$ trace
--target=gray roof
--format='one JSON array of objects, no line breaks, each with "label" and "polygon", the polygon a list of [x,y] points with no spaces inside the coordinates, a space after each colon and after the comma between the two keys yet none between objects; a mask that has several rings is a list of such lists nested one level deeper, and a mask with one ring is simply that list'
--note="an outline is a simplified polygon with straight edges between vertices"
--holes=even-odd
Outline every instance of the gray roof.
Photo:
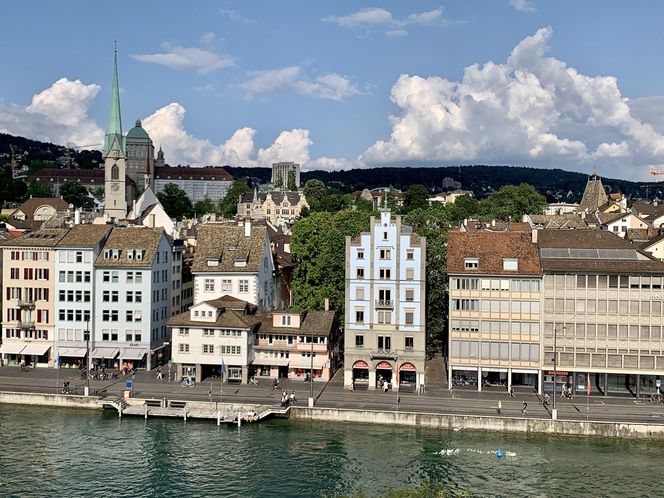
[{"label": "gray roof", "polygon": [[[94,265],[104,267],[124,267],[151,268],[155,259],[162,236],[165,233],[163,228],[133,227],[114,227],[96,261]],[[126,252],[130,249],[142,249],[144,252],[142,259],[128,258]],[[119,249],[120,253],[117,259],[104,257],[106,249]]]},{"label": "gray roof", "polygon": [[106,237],[111,230],[111,226],[107,225],[76,225],[69,230],[69,231],[60,241],[57,245],[58,247],[69,248],[94,248]]},{"label": "gray roof", "polygon": [[601,206],[608,202],[608,198],[605,191],[600,177],[593,173],[593,174],[588,180],[588,182],[585,188],[583,196],[578,209],[579,212],[589,212],[593,213]]},{"label": "gray roof", "polygon": [[6,247],[52,247],[56,246],[69,230],[64,228],[48,228],[26,233],[20,237],[0,242],[0,245]]},{"label": "gray roof", "polygon": [[244,194],[241,200],[242,203],[250,203],[254,201],[254,195],[260,203],[264,203],[269,193],[270,196],[275,204],[280,205],[286,197],[291,205],[299,204],[302,193],[297,191],[272,191],[270,192],[248,192]]},{"label": "gray roof", "polygon": [[301,324],[300,328],[288,327],[274,327],[272,323],[272,318],[273,312],[267,312],[263,311],[257,316],[262,321],[258,333],[294,335],[311,335],[328,337],[332,334],[335,317],[335,311],[330,310],[328,311],[306,311],[302,313]]},{"label": "gray roof", "polygon": [[[250,236],[245,238],[245,226],[229,225],[202,225],[197,228],[196,246],[194,260],[192,266],[192,272],[211,272],[215,273],[226,272],[258,272],[261,266],[267,237],[267,227],[252,225]],[[208,265],[208,261],[214,261],[214,265]],[[241,261],[245,263],[238,264]]]}]

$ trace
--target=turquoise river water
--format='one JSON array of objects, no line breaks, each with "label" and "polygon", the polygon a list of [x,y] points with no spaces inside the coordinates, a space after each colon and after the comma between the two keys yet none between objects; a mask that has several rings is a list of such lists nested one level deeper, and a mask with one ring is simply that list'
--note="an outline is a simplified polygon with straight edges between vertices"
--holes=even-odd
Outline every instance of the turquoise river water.
[{"label": "turquoise river water", "polygon": [[[377,496],[387,487],[412,487],[425,480],[443,483],[456,490],[468,489],[473,496],[549,496],[553,497],[640,496],[664,496],[664,443],[658,442],[443,431],[390,427],[277,420],[241,426],[216,426],[213,422],[164,419],[119,418],[110,412],[0,405],[0,496],[317,496],[332,496],[360,491]],[[495,452],[501,448],[505,456],[499,462]]]}]

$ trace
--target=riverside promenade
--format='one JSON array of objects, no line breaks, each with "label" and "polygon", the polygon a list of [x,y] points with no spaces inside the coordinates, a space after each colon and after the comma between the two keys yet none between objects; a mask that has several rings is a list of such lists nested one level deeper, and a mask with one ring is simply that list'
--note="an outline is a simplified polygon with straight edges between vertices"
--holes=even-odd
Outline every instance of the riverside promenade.
[{"label": "riverside promenade", "polygon": [[[515,390],[516,397],[510,397],[504,389],[490,388],[481,392],[462,388],[449,391],[445,385],[428,385],[425,393],[417,394],[413,392],[343,390],[341,370],[329,383],[313,382],[313,392],[316,408],[343,410],[440,414],[456,416],[474,416],[546,420],[551,418],[550,409],[543,406],[538,395],[531,390]],[[279,390],[273,390],[271,379],[260,380],[259,385],[221,384],[219,379],[206,380],[191,388],[181,386],[179,382],[157,379],[154,372],[141,372],[110,381],[90,380],[90,394],[96,397],[120,397],[128,380],[133,380],[132,397],[142,399],[173,399],[188,401],[279,406],[281,390],[295,391],[300,407],[306,407],[311,384],[298,381],[281,380]],[[584,395],[569,399],[556,398],[556,406],[559,420],[646,424],[664,426],[664,405],[627,397],[591,396],[587,400]],[[72,394],[83,394],[86,382],[75,369],[34,369],[22,373],[18,367],[0,366],[0,391],[51,394],[62,394],[62,382],[69,378]],[[522,413],[523,401],[527,402],[527,413]]]}]

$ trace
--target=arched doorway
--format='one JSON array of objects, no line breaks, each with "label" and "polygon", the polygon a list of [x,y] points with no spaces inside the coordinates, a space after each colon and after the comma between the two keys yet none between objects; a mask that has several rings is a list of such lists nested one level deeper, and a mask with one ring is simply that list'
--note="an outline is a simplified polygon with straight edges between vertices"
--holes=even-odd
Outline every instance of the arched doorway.
[{"label": "arched doorway", "polygon": [[393,376],[393,367],[388,361],[382,361],[377,364],[376,369],[376,388],[382,389],[385,383],[391,383]]},{"label": "arched doorway", "polygon": [[399,368],[399,384],[404,387],[409,386],[414,389],[417,384],[417,371],[415,366],[412,363],[406,362],[401,364]]},{"label": "arched doorway", "polygon": [[369,367],[367,363],[361,360],[355,362],[352,367],[352,376],[353,388],[355,389],[359,387],[362,388],[367,389],[369,384]]}]

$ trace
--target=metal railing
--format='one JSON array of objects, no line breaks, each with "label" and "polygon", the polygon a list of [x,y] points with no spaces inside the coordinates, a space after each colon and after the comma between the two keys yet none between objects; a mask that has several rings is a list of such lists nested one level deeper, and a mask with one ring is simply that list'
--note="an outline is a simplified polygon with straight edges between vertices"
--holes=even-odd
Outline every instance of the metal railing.
[{"label": "metal railing", "polygon": [[394,304],[393,300],[389,299],[377,299],[376,298],[375,303],[376,308],[383,308],[392,309],[394,308]]}]

